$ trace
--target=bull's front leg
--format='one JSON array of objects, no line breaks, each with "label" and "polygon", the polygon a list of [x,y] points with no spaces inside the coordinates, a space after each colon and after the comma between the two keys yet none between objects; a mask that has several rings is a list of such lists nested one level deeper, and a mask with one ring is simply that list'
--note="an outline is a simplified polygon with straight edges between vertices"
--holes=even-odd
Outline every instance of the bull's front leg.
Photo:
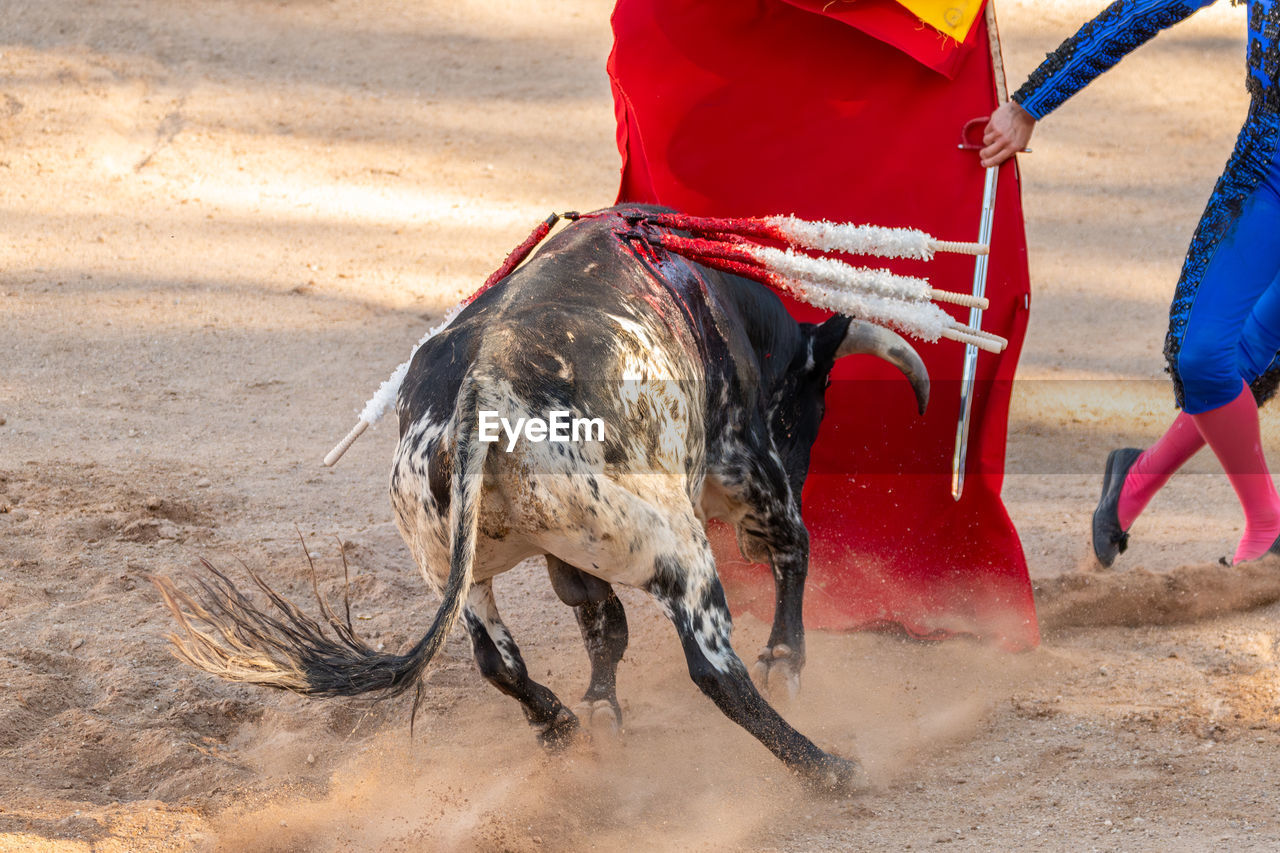
[{"label": "bull's front leg", "polygon": [[620,599],[610,590],[609,596],[602,602],[588,602],[575,608],[575,613],[591,663],[590,682],[580,704],[574,710],[585,723],[589,721],[593,734],[617,735],[621,729],[622,713],[617,697],[617,669],[628,643],[628,631],[625,613]]},{"label": "bull's front leg", "polygon": [[805,634],[803,622],[803,599],[808,567],[807,534],[804,538],[805,547],[801,553],[775,554],[771,562],[775,583],[775,612],[772,628],[766,645],[761,651],[752,668],[753,681],[772,696],[794,700],[799,693],[801,673],[805,663]]},{"label": "bull's front leg", "polygon": [[581,702],[573,709],[583,723],[595,734],[614,737],[620,733],[622,715],[616,692],[616,672],[628,643],[628,628],[622,604],[608,583],[578,569],[549,553],[546,557],[548,571],[554,591],[564,603],[573,607],[591,663],[590,682]]},{"label": "bull's front leg", "polygon": [[752,676],[757,685],[776,699],[794,699],[799,692],[801,675],[805,662],[805,634],[803,622],[803,600],[809,560],[809,538],[801,516],[800,507],[787,476],[776,456],[764,451],[739,469],[722,475],[734,488],[737,497],[748,509],[738,526],[739,548],[748,559],[770,563],[775,582],[775,610],[773,624],[767,643],[752,667]]}]

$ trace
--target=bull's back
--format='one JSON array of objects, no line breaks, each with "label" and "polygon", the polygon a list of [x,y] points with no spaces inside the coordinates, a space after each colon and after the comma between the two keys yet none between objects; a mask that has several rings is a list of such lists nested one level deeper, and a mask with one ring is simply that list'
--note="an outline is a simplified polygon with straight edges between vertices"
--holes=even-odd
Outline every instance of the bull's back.
[{"label": "bull's back", "polygon": [[[449,485],[447,458],[458,425],[452,418],[463,380],[469,373],[479,382],[481,411],[498,460],[523,467],[588,468],[626,474],[658,472],[689,474],[700,464],[703,449],[706,371],[697,319],[697,285],[686,263],[660,272],[620,235],[626,225],[617,217],[581,220],[549,240],[525,265],[476,299],[444,330],[417,350],[399,397],[401,442],[391,484],[400,504],[427,503],[440,510],[447,505]],[[523,418],[525,429],[538,420],[570,438],[563,443],[540,431],[512,433]],[[402,481],[408,474],[418,481],[412,491]]]},{"label": "bull's back", "polygon": [[687,305],[681,305],[666,278],[661,278],[618,235],[614,220],[587,220],[562,233],[504,283],[502,298],[478,358],[498,376],[508,379],[513,396],[527,405],[529,417],[549,418],[552,412],[570,412],[573,422],[584,421],[603,428],[603,442],[578,446],[587,461],[630,472],[687,472],[689,456],[701,452],[706,369]]}]

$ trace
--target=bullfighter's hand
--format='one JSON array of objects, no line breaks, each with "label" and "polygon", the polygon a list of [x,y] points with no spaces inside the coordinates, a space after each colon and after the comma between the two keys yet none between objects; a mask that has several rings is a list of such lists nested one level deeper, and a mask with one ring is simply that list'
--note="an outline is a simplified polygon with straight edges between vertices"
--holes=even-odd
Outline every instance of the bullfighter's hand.
[{"label": "bullfighter's hand", "polygon": [[998,165],[1016,153],[1026,148],[1036,125],[1036,120],[1014,101],[1009,101],[998,108],[993,114],[984,131],[983,140],[984,146],[979,153],[981,165],[985,168]]}]

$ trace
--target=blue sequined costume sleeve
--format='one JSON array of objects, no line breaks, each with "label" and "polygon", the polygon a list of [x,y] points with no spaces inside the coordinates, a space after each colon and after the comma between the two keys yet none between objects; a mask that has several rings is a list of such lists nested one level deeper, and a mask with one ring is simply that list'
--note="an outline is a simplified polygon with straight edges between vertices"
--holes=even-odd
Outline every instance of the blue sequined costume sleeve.
[{"label": "blue sequined costume sleeve", "polygon": [[1012,98],[1034,118],[1041,119],[1098,76],[1113,66],[1127,54],[1155,36],[1158,32],[1186,18],[1215,0],[1117,0],[1051,53]]},{"label": "blue sequined costume sleeve", "polygon": [[[1178,406],[1184,405],[1184,387],[1179,371],[1179,360],[1190,317],[1207,268],[1218,246],[1237,220],[1243,205],[1271,169],[1280,141],[1280,0],[1248,0],[1248,37],[1246,59],[1246,85],[1252,101],[1233,152],[1210,197],[1191,241],[1171,305],[1165,352]],[[1159,31],[1186,18],[1215,0],[1117,0],[1049,55],[1012,98],[1035,118],[1042,118]],[[1280,382],[1280,356],[1262,374],[1249,381],[1260,404],[1275,394]]]}]

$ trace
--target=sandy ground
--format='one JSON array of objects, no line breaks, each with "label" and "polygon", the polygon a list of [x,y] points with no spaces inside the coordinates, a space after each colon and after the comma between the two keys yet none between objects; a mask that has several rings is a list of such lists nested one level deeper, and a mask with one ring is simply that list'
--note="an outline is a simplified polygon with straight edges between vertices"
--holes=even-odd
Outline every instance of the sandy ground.
[{"label": "sandy ground", "polygon": [[[1243,11],[1223,3],[1149,45],[1043,125],[1023,166],[1035,302],[1012,427],[1007,497],[1039,585],[1044,647],[1014,656],[960,641],[928,646],[876,635],[813,636],[804,694],[786,713],[820,743],[863,756],[875,788],[848,802],[808,800],[765,751],[728,723],[690,685],[670,626],[642,596],[627,595],[633,644],[620,673],[627,728],[622,743],[550,759],[539,753],[514,704],[479,682],[459,636],[430,676],[412,740],[407,703],[321,703],[219,683],[177,665],[163,640],[171,624],[144,575],[186,574],[199,558],[257,566],[291,595],[306,592],[305,540],[332,595],[347,556],[357,629],[393,649],[416,637],[435,607],[392,527],[384,485],[395,429],[376,428],[332,471],[317,465],[365,399],[440,312],[476,286],[547,211],[608,205],[617,183],[611,105],[603,68],[609,45],[607,0],[528,3],[419,0],[5,0],[0,5],[0,825],[0,850],[530,850],[634,847],[716,849],[1276,849],[1280,839],[1273,775],[1280,744],[1280,583],[1273,569],[1228,570],[1213,563],[1233,549],[1242,521],[1226,480],[1206,453],[1148,509],[1118,575],[1091,574],[1085,535],[1106,449],[1152,441],[1172,413],[1159,353],[1169,295],[1191,230],[1243,116]],[[565,697],[585,685],[585,660],[573,621],[532,566],[498,582],[509,620],[537,676]],[[1009,73],[1016,83],[1087,14],[1090,4],[1007,1],[1001,7]],[[739,650],[759,647],[767,627],[743,618],[734,637]],[[1280,437],[1265,417],[1270,454],[1280,456]]]}]

